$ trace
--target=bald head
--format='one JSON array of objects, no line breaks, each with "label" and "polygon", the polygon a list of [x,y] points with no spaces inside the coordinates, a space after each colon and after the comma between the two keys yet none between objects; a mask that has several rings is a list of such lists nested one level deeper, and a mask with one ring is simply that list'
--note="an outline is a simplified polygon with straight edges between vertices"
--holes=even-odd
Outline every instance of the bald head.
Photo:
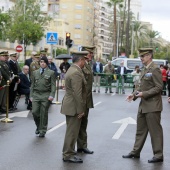
[{"label": "bald head", "polygon": [[22,70],[25,75],[26,73],[26,76],[29,72],[29,67],[26,65],[24,65]]}]

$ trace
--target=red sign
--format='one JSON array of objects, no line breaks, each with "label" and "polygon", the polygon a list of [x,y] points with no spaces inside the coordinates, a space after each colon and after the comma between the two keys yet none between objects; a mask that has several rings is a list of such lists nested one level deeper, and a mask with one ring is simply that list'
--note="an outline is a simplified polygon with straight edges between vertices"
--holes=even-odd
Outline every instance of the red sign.
[{"label": "red sign", "polygon": [[18,45],[16,48],[16,52],[22,52],[23,48],[21,45]]}]

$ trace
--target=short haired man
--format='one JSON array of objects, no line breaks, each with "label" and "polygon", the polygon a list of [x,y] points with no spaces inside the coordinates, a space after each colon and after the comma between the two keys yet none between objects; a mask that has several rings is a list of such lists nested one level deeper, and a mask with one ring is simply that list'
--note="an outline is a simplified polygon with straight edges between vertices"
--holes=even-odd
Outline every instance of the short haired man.
[{"label": "short haired man", "polygon": [[66,92],[62,102],[61,113],[65,115],[66,117],[66,126],[67,124],[63,150],[63,162],[81,163],[84,161],[83,160],[76,156],[75,148],[75,144],[77,141],[80,128],[81,124],[82,118],[84,115],[87,94],[86,89],[86,82],[82,69],[84,67],[85,63],[85,57],[84,59],[85,54],[81,52],[78,52],[73,54],[73,63],[67,72],[65,76],[65,82]]},{"label": "short haired man", "polygon": [[54,62],[53,63],[53,58],[50,56],[47,57],[48,61],[48,65],[49,69],[53,70],[55,73],[56,79],[58,75],[59,77],[59,74],[56,66]]},{"label": "short haired man", "polygon": [[142,71],[140,79],[141,82],[140,85],[135,92],[127,97],[127,101],[137,100],[135,99],[140,98],[141,98],[141,103],[140,101],[137,118],[137,123],[136,138],[134,146],[132,151],[127,155],[123,155],[123,158],[140,158],[140,153],[146,140],[149,131],[150,134],[153,152],[154,155],[152,159],[148,160],[148,164],[149,163],[163,162],[163,132],[161,124],[161,120],[162,102],[161,92],[163,87],[161,71],[160,70],[154,63],[152,60],[153,56],[153,49],[151,48],[141,48],[140,50],[139,48],[139,53],[141,60],[145,67]]},{"label": "short haired man", "polygon": [[40,67],[39,69],[34,71],[33,74],[32,78],[31,87],[30,98],[32,102],[32,112],[36,126],[37,127],[35,133],[41,137],[45,137],[46,131],[47,131],[48,119],[48,110],[51,102],[54,98],[56,89],[56,80],[54,71],[50,70],[48,67],[48,60],[46,57],[42,57],[40,60]]}]

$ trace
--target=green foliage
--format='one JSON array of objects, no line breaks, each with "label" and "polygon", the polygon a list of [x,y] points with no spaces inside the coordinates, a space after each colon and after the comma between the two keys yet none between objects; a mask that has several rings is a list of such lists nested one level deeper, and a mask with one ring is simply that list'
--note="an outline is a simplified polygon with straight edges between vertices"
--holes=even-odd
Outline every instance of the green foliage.
[{"label": "green foliage", "polygon": [[40,40],[41,40],[44,35],[45,27],[51,19],[50,17],[46,16],[43,15],[40,8],[43,6],[43,5],[40,0],[34,1],[36,0],[25,0],[25,5],[23,0],[19,0],[15,2],[17,3],[16,4],[13,9],[9,11],[10,21],[11,19],[10,25],[7,30],[7,34],[10,41],[15,41],[16,39],[20,42],[24,41],[25,46],[31,43],[31,42],[35,45]]},{"label": "green foliage", "polygon": [[68,53],[66,49],[61,48],[57,48],[59,49],[56,49],[56,56],[62,54],[67,54]]}]

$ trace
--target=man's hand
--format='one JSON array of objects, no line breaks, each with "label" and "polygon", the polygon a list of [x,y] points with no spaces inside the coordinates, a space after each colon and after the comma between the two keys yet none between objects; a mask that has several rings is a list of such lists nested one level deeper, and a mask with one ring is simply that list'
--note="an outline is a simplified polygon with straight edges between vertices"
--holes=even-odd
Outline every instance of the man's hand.
[{"label": "man's hand", "polygon": [[134,97],[132,93],[131,95],[129,95],[126,99],[126,101],[131,102],[132,101]]},{"label": "man's hand", "polygon": [[48,100],[51,101],[53,101],[53,97],[49,96]]},{"label": "man's hand", "polygon": [[143,95],[143,93],[138,91],[137,90],[136,96],[141,98]]},{"label": "man's hand", "polygon": [[81,119],[84,115],[84,111],[83,113],[79,113],[78,115],[78,119]]}]

